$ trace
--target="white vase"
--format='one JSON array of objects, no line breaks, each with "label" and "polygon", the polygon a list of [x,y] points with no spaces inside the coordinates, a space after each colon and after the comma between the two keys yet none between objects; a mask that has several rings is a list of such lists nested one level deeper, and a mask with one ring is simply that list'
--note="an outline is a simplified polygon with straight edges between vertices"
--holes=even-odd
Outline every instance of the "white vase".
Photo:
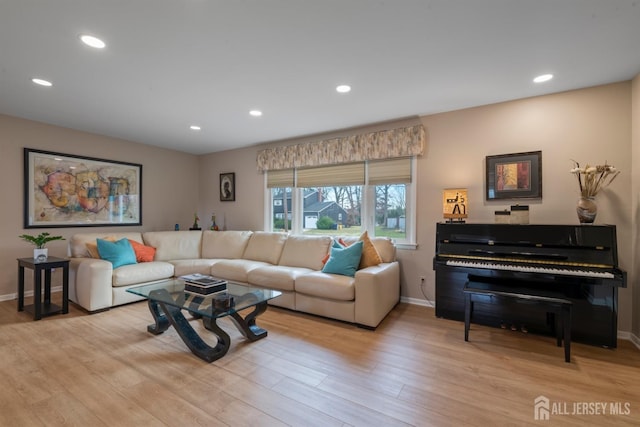
[{"label": "white vase", "polygon": [[38,262],[43,262],[47,260],[48,256],[48,250],[47,248],[37,249],[38,248],[34,249],[34,259]]}]

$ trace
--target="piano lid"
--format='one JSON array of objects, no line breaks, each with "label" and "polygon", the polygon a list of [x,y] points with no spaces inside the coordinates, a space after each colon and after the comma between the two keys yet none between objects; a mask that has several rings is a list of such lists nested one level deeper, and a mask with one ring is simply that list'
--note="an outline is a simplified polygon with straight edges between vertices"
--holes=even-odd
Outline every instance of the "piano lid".
[{"label": "piano lid", "polygon": [[453,254],[472,257],[480,255],[484,252],[490,252],[494,255],[527,259],[549,260],[591,263],[617,267],[617,245],[615,225],[567,225],[505,224],[474,224],[438,223],[436,233],[436,255]]}]

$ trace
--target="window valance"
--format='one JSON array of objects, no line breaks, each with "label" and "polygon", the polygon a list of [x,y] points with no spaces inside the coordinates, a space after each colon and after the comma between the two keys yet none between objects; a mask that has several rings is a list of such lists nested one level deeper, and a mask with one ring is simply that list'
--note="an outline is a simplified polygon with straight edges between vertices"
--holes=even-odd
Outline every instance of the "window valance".
[{"label": "window valance", "polygon": [[426,137],[425,129],[421,124],[409,127],[405,127],[308,143],[277,147],[262,150],[257,153],[257,168],[261,171],[276,170],[360,162],[368,160],[388,159],[415,156],[423,154]]}]

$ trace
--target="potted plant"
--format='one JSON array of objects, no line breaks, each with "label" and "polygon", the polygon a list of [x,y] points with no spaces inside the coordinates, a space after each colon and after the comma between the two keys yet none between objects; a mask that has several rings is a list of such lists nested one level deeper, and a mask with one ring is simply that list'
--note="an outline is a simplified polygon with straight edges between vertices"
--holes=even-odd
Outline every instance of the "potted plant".
[{"label": "potted plant", "polygon": [[38,261],[45,261],[48,256],[48,249],[44,247],[48,242],[58,240],[66,240],[61,236],[52,236],[47,232],[43,232],[36,236],[29,235],[25,234],[18,236],[22,239],[32,244],[36,247],[34,250],[34,258]]}]

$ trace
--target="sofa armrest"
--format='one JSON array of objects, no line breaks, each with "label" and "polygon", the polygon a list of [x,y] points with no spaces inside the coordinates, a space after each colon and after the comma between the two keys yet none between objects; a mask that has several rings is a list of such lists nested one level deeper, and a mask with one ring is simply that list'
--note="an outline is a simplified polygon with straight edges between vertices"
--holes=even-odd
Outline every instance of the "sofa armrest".
[{"label": "sofa armrest", "polygon": [[400,301],[400,271],[398,261],[386,263],[375,266],[365,268],[356,272],[355,279],[355,323],[366,327],[375,328],[393,308]]},{"label": "sofa armrest", "polygon": [[113,295],[112,290],[112,278],[113,272],[112,263],[101,259],[85,258],[71,258],[69,272],[69,299],[73,301],[88,311],[91,312],[108,308],[112,306]]}]

